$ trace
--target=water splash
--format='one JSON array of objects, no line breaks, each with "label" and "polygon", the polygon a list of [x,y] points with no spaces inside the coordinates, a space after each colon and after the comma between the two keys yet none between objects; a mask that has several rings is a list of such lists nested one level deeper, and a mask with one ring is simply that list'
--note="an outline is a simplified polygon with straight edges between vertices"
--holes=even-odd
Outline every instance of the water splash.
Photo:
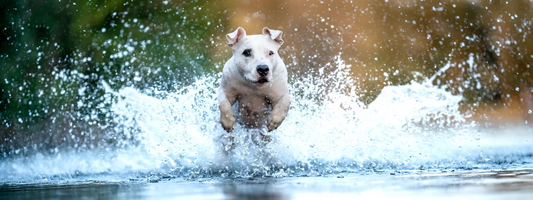
[{"label": "water splash", "polygon": [[[107,101],[114,101],[109,112],[113,113],[117,131],[126,135],[125,139],[116,141],[130,144],[117,149],[112,148],[72,152],[61,152],[51,155],[38,154],[25,157],[13,157],[0,161],[0,182],[88,179],[104,175],[120,180],[126,177],[148,176],[166,174],[183,177],[311,176],[349,172],[357,173],[390,170],[469,168],[517,163],[530,163],[533,148],[527,141],[519,139],[506,142],[495,143],[486,131],[479,129],[475,123],[471,123],[460,113],[458,103],[463,99],[431,84],[435,76],[421,83],[413,82],[406,85],[385,87],[375,101],[368,105],[360,103],[356,89],[352,87],[355,81],[348,73],[348,68],[338,55],[336,61],[325,66],[333,72],[321,77],[301,77],[291,83],[292,104],[287,118],[279,128],[271,133],[274,142],[263,145],[254,140],[254,131],[237,126],[234,132],[229,134],[224,131],[218,122],[219,115],[215,92],[221,75],[198,78],[195,83],[171,93],[154,89],[145,92],[128,86],[115,92],[104,82]],[[228,152],[228,135],[234,136],[235,146]],[[449,67],[449,63],[440,70],[444,71]]]}]

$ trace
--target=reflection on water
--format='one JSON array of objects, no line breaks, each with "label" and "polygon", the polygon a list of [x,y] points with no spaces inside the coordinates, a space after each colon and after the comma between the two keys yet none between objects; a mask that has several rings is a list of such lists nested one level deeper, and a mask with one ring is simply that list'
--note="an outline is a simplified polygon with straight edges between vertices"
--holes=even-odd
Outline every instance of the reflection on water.
[{"label": "reflection on water", "polygon": [[[91,199],[97,198],[106,199],[113,199],[120,196],[125,197],[132,196],[118,184],[90,183],[64,183],[60,184],[34,184],[26,185],[4,186],[0,187],[0,196],[3,199],[17,200],[28,199]],[[127,187],[135,187],[133,184]],[[128,198],[121,198],[126,199]]]},{"label": "reflection on water", "polygon": [[468,199],[491,199],[516,198],[523,199],[533,195],[533,169],[515,169],[508,170],[485,171],[481,170],[467,171],[401,171],[362,175],[346,174],[337,176],[319,177],[265,178],[253,179],[240,179],[228,180],[206,179],[191,181],[176,179],[155,183],[121,182],[96,182],[49,184],[40,184],[5,186],[0,187],[0,197],[12,200],[37,199],[177,199],[288,199],[331,198],[335,197],[348,198],[358,197],[363,198],[412,199],[436,198],[453,199],[468,197]]},{"label": "reflection on water", "polygon": [[260,180],[258,181],[251,181],[247,182],[245,181],[241,182],[239,181],[225,181],[225,183],[221,183],[220,186],[223,190],[224,195],[228,199],[260,199],[258,200],[267,199],[290,199],[291,194],[279,189],[281,188],[276,184],[276,180]]}]

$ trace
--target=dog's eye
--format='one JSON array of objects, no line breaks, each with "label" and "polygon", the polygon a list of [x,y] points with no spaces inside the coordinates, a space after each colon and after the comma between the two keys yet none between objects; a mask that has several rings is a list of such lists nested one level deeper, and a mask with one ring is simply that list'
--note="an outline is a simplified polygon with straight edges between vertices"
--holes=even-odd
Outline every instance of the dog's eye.
[{"label": "dog's eye", "polygon": [[246,57],[250,57],[251,55],[251,49],[245,49],[242,54]]},{"label": "dog's eye", "polygon": [[274,53],[275,52],[271,51],[270,50],[269,55],[273,55]]}]

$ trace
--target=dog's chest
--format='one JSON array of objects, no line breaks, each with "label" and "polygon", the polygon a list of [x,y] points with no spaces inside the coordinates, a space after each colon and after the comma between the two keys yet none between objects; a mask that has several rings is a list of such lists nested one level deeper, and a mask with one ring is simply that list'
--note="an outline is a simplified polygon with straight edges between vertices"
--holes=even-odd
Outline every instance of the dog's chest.
[{"label": "dog's chest", "polygon": [[271,111],[271,103],[267,95],[259,93],[250,93],[244,92],[239,95],[237,99],[238,109],[238,114],[241,118],[243,123],[248,126],[254,127],[258,127],[263,125],[268,117]]},{"label": "dog's chest", "polygon": [[267,110],[270,106],[270,101],[267,95],[261,95],[246,93],[239,95],[238,100],[239,107],[239,111],[243,114],[252,115],[256,115],[261,113]]}]

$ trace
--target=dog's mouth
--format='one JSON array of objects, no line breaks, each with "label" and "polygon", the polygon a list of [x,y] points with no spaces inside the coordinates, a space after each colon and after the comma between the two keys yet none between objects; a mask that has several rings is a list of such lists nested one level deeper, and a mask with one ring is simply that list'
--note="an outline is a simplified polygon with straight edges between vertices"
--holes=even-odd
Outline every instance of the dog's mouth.
[{"label": "dog's mouth", "polygon": [[267,78],[261,78],[256,82],[260,83],[264,83],[269,82]]},{"label": "dog's mouth", "polygon": [[266,77],[262,77],[260,78],[256,81],[251,81],[254,83],[258,85],[264,85],[264,84],[269,82],[267,78]]}]

